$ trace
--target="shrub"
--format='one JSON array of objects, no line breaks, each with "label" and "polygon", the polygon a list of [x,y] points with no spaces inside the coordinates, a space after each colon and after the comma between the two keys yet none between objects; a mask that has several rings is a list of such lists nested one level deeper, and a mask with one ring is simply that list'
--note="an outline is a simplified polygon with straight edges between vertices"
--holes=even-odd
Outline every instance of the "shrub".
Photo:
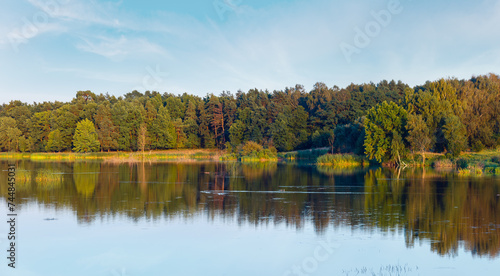
[{"label": "shrub", "polygon": [[453,167],[453,163],[452,162],[450,159],[442,159],[434,161],[433,166],[433,167],[438,168],[451,168]]},{"label": "shrub", "polygon": [[272,146],[265,148],[261,145],[252,141],[248,141],[238,147],[238,151],[237,156],[243,161],[251,161],[272,160],[277,160],[277,152],[276,148]]},{"label": "shrub", "polygon": [[239,146],[241,147],[239,151],[239,152],[241,156],[256,156],[258,153],[259,152],[263,150],[263,147],[259,144],[255,142],[251,141],[248,141],[243,144]]},{"label": "shrub", "polygon": [[496,157],[492,157],[491,162],[497,163],[500,164],[500,156],[494,156]]},{"label": "shrub", "polygon": [[457,160],[456,163],[457,168],[462,169],[464,169],[468,167],[468,163],[466,159],[461,158]]}]

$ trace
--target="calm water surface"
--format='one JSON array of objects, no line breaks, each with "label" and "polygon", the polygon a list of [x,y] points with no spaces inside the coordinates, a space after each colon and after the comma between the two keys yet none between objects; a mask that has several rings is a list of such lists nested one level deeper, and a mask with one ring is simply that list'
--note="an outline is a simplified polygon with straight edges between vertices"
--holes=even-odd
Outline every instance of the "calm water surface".
[{"label": "calm water surface", "polygon": [[[274,275],[498,275],[500,268],[500,177],[462,177],[454,174],[420,170],[392,171],[383,169],[349,170],[322,169],[307,165],[281,164],[192,163],[188,164],[155,163],[123,164],[78,162],[68,163],[16,161],[17,175],[17,269],[7,267],[7,223],[0,224],[0,244],[1,248],[0,275]],[[7,221],[7,162],[0,162],[0,220]]]}]

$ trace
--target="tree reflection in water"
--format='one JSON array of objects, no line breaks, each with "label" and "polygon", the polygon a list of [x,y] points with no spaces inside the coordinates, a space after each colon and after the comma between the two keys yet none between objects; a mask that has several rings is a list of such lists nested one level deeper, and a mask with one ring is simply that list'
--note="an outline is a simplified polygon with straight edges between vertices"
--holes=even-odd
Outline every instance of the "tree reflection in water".
[{"label": "tree reflection in water", "polygon": [[[17,161],[18,179],[18,196],[20,204],[32,201],[75,210],[80,223],[91,223],[99,218],[125,217],[135,221],[142,219],[154,220],[187,219],[195,215],[206,214],[212,219],[220,218],[257,225],[282,224],[299,229],[312,222],[319,235],[331,227],[349,227],[368,231],[377,230],[389,233],[404,233],[407,247],[413,247],[419,240],[431,243],[431,250],[441,255],[456,255],[460,246],[477,256],[496,257],[500,250],[500,182],[498,178],[488,177],[463,177],[450,173],[445,174],[427,170],[417,169],[398,172],[380,168],[348,171],[287,164],[193,163],[182,164],[164,163],[129,163],[119,164],[92,162],[80,162],[70,163]],[[0,189],[2,195],[7,194],[6,171],[1,171]],[[37,176],[50,171],[43,184]]]}]

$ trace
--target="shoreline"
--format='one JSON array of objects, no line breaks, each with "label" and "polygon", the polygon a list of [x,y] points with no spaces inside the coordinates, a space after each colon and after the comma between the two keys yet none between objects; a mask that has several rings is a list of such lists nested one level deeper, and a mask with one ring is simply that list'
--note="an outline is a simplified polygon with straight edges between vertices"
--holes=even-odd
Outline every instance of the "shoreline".
[{"label": "shoreline", "polygon": [[[279,153],[277,158],[267,159],[245,157],[241,159],[229,158],[226,151],[214,149],[179,149],[138,152],[105,152],[83,153],[68,152],[50,153],[28,153],[0,152],[0,160],[59,161],[101,161],[113,163],[167,162],[187,163],[194,162],[231,162],[254,163],[270,163],[304,161],[309,160],[311,164],[321,167],[344,168],[362,168],[370,165],[367,159],[362,156],[347,154],[324,154],[327,150],[323,148]],[[447,168],[463,175],[472,175],[489,174],[500,175],[500,149],[495,150],[484,150],[480,152],[465,152],[455,158],[448,158],[443,154],[427,153],[427,158],[424,166],[439,169]],[[416,153],[405,160],[410,168],[423,167],[421,161],[417,161],[420,155]]]},{"label": "shoreline", "polygon": [[162,161],[202,161],[219,161],[220,157],[223,156],[224,152],[219,150],[209,150],[205,149],[193,150],[176,150],[169,150],[137,152],[105,152],[83,153],[68,152],[50,153],[20,153],[4,152],[0,153],[0,160],[16,159],[17,160],[46,161],[65,161],[96,160],[112,162],[139,162]]}]

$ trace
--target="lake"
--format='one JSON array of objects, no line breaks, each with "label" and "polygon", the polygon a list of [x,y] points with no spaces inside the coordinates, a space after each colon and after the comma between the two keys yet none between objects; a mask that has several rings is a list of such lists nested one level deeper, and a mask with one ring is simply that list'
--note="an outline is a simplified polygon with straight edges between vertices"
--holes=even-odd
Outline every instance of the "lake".
[{"label": "lake", "polygon": [[498,275],[500,268],[500,177],[489,176],[475,177],[462,176],[449,172],[415,169],[401,171],[378,168],[362,169],[345,169],[319,168],[308,164],[174,163],[148,163],[120,164],[101,162],[47,162],[15,161],[16,171],[16,269],[8,268],[8,215],[7,200],[8,188],[7,161],[0,161],[1,172],[0,179],[0,221],[0,244],[1,248],[0,275],[282,275]]}]

